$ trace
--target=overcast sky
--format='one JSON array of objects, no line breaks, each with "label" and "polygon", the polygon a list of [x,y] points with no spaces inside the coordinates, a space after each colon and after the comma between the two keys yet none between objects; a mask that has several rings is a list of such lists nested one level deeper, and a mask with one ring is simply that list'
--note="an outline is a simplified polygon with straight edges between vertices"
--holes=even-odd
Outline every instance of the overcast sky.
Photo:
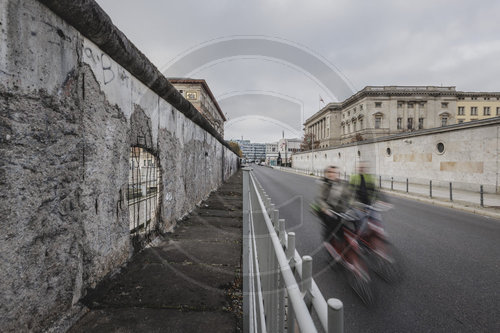
[{"label": "overcast sky", "polygon": [[[284,131],[286,137],[297,137],[302,129],[297,119],[305,120],[320,108],[319,95],[326,103],[345,99],[346,91],[331,83],[330,77],[341,81],[353,93],[368,85],[435,85],[454,86],[461,91],[500,91],[500,0],[463,1],[439,0],[400,1],[310,0],[306,1],[276,0],[165,1],[97,0],[118,28],[167,76],[187,75],[206,80],[228,118],[225,133],[225,139],[240,138],[249,139],[255,142],[269,142],[278,140]],[[187,59],[197,51],[198,58],[176,72],[172,65]],[[250,53],[236,40],[252,47]],[[331,67],[326,71],[320,63]]]}]

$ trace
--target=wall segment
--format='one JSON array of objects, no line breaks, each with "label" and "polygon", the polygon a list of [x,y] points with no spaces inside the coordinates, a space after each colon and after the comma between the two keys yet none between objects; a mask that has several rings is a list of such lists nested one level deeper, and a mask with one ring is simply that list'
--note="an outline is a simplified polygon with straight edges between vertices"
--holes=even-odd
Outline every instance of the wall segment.
[{"label": "wall segment", "polygon": [[[131,146],[141,146],[158,157],[161,168],[161,189],[158,231],[171,230],[177,220],[191,210],[237,169],[237,157],[217,133],[194,112],[194,107],[168,87],[168,82],[143,55],[134,61],[134,55],[141,54],[114,26],[93,1],[51,1],[51,5],[66,10],[68,15],[80,16],[92,31],[91,40],[39,2],[32,0],[0,1],[0,204],[3,231],[0,240],[0,331],[39,331],[54,325],[63,313],[70,313],[87,288],[95,286],[98,281],[128,260],[132,252],[129,224],[129,211],[126,207]],[[123,53],[127,64],[118,63],[112,52]],[[75,7],[88,6],[85,14],[71,12]],[[104,51],[99,43],[109,47]]]},{"label": "wall segment", "polygon": [[[428,184],[431,179],[436,186],[448,186],[449,182],[453,183],[454,188],[479,191],[479,185],[484,185],[484,190],[489,193],[496,193],[500,192],[499,181],[499,149],[500,117],[444,127],[397,135],[332,148],[300,153],[293,155],[293,167],[308,170],[322,170],[329,165],[335,165],[341,168],[343,173],[351,174],[355,172],[358,161],[370,161],[371,172],[386,179],[392,177],[396,180],[402,181],[408,178],[411,183]],[[439,143],[443,144],[444,151],[439,152],[437,147]]]}]

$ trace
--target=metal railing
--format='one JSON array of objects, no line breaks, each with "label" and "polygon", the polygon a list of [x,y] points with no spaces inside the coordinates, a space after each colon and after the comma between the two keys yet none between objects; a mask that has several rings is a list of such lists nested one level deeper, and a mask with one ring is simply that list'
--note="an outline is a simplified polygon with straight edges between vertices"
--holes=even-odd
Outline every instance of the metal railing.
[{"label": "metal railing", "polygon": [[[295,332],[297,327],[300,332],[317,332],[320,324],[320,331],[331,332],[343,332],[343,305],[341,301],[336,299],[330,299],[326,302],[312,277],[312,258],[308,256],[301,257],[295,249],[295,232],[286,233],[285,226],[285,220],[279,218],[279,212],[249,168],[243,168],[243,245],[244,253],[243,258],[244,288],[244,332]],[[319,323],[312,318],[312,311],[316,313]]]},{"label": "metal railing", "polygon": [[[500,195],[495,185],[487,185],[454,181],[450,181],[434,179],[428,179],[412,177],[399,177],[384,175],[375,175],[375,180],[377,188],[387,190],[427,197],[431,199],[438,199],[453,202],[455,201],[468,203],[482,207],[496,207],[500,206]],[[306,169],[278,167],[272,167],[275,169],[313,176],[322,177],[324,171],[321,169]],[[341,173],[341,178],[345,180],[349,180],[351,174]]]}]

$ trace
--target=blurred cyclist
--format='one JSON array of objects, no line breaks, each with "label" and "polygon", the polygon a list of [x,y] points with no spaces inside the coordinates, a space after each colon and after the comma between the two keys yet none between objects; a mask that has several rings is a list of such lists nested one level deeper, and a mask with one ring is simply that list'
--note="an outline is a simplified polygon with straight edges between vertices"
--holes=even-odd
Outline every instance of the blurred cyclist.
[{"label": "blurred cyclist", "polygon": [[371,174],[367,174],[367,162],[361,161],[358,166],[357,174],[352,175],[350,178],[350,184],[355,195],[355,200],[361,203],[366,205],[370,205],[374,202],[376,195],[375,181]]},{"label": "blurred cyclist", "polygon": [[323,223],[323,240],[329,242],[334,235],[336,242],[343,242],[343,237],[340,218],[332,212],[332,210],[338,213],[342,213],[346,211],[349,206],[349,202],[352,195],[348,184],[339,178],[340,173],[338,168],[335,166],[328,166],[324,171],[324,177],[321,184],[319,194],[316,201],[317,205],[316,210]]},{"label": "blurred cyclist", "polygon": [[357,216],[358,220],[355,224],[356,230],[359,233],[363,233],[364,229],[366,226],[367,214],[365,205],[370,206],[374,204],[376,200],[387,201],[382,198],[382,194],[376,190],[375,178],[370,174],[368,174],[368,163],[365,161],[360,161],[357,170],[357,174],[352,175],[350,178],[350,187],[354,194],[354,201],[352,204],[352,210],[348,212],[352,215]]}]

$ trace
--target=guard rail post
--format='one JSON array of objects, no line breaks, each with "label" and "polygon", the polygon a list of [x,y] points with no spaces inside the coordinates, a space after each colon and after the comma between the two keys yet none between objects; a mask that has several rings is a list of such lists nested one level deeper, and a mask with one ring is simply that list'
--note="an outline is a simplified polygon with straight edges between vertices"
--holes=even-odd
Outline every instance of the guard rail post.
[{"label": "guard rail post", "polygon": [[391,177],[391,192],[393,189],[393,177]]},{"label": "guard rail post", "polygon": [[484,207],[484,197],[483,199],[484,194],[483,189],[483,185],[480,185],[480,203],[481,207]]},{"label": "guard rail post", "polygon": [[343,312],[343,303],[337,299],[332,298],[327,300],[328,308],[328,333],[344,333]]},{"label": "guard rail post", "polygon": [[273,208],[275,208],[273,203],[272,217],[271,220],[273,225],[275,229],[276,230],[277,230],[279,218],[279,210]]},{"label": "guard rail post", "polygon": [[430,198],[432,198],[432,180],[430,180],[430,188],[429,186],[430,192]]},{"label": "guard rail post", "polygon": [[[294,259],[295,249],[295,232],[288,232],[288,243],[285,252],[286,258],[293,273],[295,270],[295,263]],[[295,316],[292,304],[290,298],[288,298],[287,307],[288,307],[287,318],[287,332],[291,333],[295,333]]]},{"label": "guard rail post", "polygon": [[406,193],[408,193],[408,189],[410,189],[408,187],[409,181],[407,177],[406,179]]},{"label": "guard rail post", "polygon": [[382,183],[381,176],[379,176],[379,188],[382,188]]},{"label": "guard rail post", "polygon": [[285,246],[285,239],[286,241],[285,232],[285,219],[279,219],[278,222],[278,231],[279,231],[278,235],[280,240],[280,244],[283,246]]},{"label": "guard rail post", "polygon": [[295,252],[295,233],[293,232],[289,232],[288,235],[288,242],[285,253],[287,261],[288,261],[291,268],[293,270],[294,267],[293,260]]},{"label": "guard rail post", "polygon": [[289,297],[287,307],[288,307],[287,320],[287,332],[290,333],[296,333],[295,326],[295,315],[292,303],[290,299]]},{"label": "guard rail post", "polygon": [[452,182],[450,182],[449,185],[449,191],[450,197],[450,201],[453,201],[452,188]]},{"label": "guard rail post", "polygon": [[302,272],[301,291],[303,295],[304,300],[309,310],[312,304],[311,302],[312,276],[312,257],[307,255],[302,257]]},{"label": "guard rail post", "polygon": [[271,264],[271,270],[270,275],[271,281],[270,285],[271,289],[269,290],[271,302],[270,314],[271,328],[271,332],[278,332],[278,308],[279,300],[278,279],[280,271],[278,262],[275,253],[271,246],[270,253],[272,266]]},{"label": "guard rail post", "polygon": [[278,298],[279,296],[278,305],[278,332],[284,332],[285,316],[285,286],[283,282],[283,278],[281,274],[280,273],[278,283],[279,293]]}]

